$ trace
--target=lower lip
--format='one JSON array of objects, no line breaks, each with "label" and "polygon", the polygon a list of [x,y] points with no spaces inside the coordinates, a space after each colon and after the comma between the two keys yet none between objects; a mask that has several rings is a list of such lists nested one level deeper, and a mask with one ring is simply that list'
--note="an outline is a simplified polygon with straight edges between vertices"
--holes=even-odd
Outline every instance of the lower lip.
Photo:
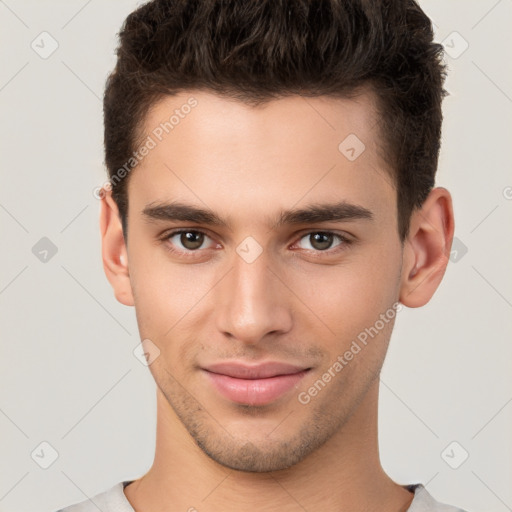
[{"label": "lower lip", "polygon": [[215,387],[223,396],[232,401],[237,403],[249,405],[265,405],[277,399],[296,386],[309,370],[305,370],[298,373],[259,379],[245,379],[235,378],[228,376],[207,371],[205,372]]}]

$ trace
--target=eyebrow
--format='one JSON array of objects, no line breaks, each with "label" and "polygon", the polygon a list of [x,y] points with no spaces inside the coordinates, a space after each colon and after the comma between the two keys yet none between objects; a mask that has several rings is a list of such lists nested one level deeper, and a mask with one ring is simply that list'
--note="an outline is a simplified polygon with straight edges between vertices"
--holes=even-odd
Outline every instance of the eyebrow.
[{"label": "eyebrow", "polygon": [[[362,220],[373,220],[374,216],[373,212],[362,206],[344,201],[334,203],[318,204],[312,204],[300,209],[293,209],[282,211],[274,225],[274,228],[285,225],[308,224],[327,222]],[[211,210],[183,203],[178,201],[167,203],[150,203],[143,209],[142,214],[147,221],[183,221],[229,228],[229,223]]]}]

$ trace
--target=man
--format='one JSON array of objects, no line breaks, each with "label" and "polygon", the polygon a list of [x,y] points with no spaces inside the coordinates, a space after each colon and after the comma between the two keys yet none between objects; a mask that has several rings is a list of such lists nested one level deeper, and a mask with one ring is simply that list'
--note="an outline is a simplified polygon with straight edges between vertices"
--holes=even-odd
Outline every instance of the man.
[{"label": "man", "polygon": [[403,307],[421,307],[431,299],[445,272],[454,231],[451,197],[446,189],[434,186],[440,142],[444,72],[441,47],[434,43],[430,21],[413,0],[238,1],[153,0],[131,13],[121,30],[117,65],[107,83],[104,101],[106,162],[110,182],[101,190],[101,229],[104,269],[118,301],[135,308],[144,353],[157,386],[157,432],[155,460],[149,471],[138,480],[121,482],[91,500],[69,507],[64,511],[231,511],[444,512],[460,510],[437,502],[421,484],[399,485],[386,475],[380,464],[377,437],[379,376],[397,313]]}]

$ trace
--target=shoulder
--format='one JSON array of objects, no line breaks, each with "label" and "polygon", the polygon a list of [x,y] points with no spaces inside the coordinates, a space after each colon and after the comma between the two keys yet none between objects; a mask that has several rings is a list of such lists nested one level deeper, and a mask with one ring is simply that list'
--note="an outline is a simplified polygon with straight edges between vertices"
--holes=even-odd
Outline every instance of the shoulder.
[{"label": "shoulder", "polygon": [[422,484],[413,484],[413,485],[404,486],[409,490],[414,492],[414,498],[407,512],[467,512],[459,508],[439,502],[430,494]]},{"label": "shoulder", "polygon": [[123,481],[116,484],[110,488],[98,494],[91,498],[68,506],[56,512],[98,512],[99,509],[103,512],[134,512],[134,509],[132,508],[123,491],[124,485],[128,483],[128,481],[124,482]]}]

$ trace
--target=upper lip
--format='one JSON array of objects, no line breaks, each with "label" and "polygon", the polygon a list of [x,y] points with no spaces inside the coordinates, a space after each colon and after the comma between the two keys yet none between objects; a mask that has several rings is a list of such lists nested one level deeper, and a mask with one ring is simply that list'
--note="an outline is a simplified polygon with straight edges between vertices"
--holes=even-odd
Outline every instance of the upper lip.
[{"label": "upper lip", "polygon": [[280,375],[286,375],[295,374],[310,368],[302,367],[286,363],[276,362],[267,362],[255,365],[250,365],[237,362],[224,362],[210,365],[202,369],[210,372],[224,375],[235,378],[246,379],[260,379],[274,377]]}]

